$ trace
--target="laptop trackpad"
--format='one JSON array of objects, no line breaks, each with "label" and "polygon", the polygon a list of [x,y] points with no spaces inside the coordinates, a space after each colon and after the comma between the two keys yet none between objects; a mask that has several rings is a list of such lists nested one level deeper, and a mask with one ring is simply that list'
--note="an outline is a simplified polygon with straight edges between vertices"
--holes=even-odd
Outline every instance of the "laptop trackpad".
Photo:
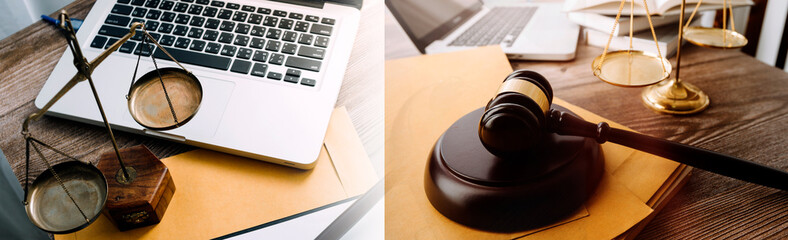
[{"label": "laptop trackpad", "polygon": [[[159,131],[167,135],[177,135],[189,140],[199,141],[208,139],[214,136],[219,125],[236,83],[197,75],[198,79],[202,85],[203,93],[203,98],[199,108],[196,114],[189,122],[178,128],[166,131]],[[165,136],[146,129],[146,133],[159,137]],[[183,140],[175,136],[172,140]],[[172,101],[177,101],[177,99],[172,99]]]}]

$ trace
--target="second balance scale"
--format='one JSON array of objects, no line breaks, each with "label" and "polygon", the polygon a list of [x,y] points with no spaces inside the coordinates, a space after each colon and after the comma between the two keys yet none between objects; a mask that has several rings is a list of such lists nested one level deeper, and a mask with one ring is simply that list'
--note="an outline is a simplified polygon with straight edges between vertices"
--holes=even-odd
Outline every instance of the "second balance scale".
[{"label": "second balance scale", "polygon": [[[60,234],[75,232],[88,226],[103,213],[122,231],[159,223],[175,191],[175,186],[167,167],[143,145],[119,149],[95,87],[91,74],[102,61],[135,34],[144,34],[141,45],[152,51],[154,44],[181,68],[159,68],[151,55],[155,69],[136,79],[141,54],[137,48],[138,59],[127,97],[129,112],[138,124],[152,130],[166,130],[180,127],[194,117],[202,101],[203,89],[198,79],[175,59],[143,28],[141,23],[133,23],[128,34],[113,44],[93,60],[89,61],[84,57],[67,13],[63,10],[59,16],[59,28],[66,38],[78,72],[45,106],[25,119],[23,123],[22,134],[26,142],[25,209],[32,223],[46,232]],[[97,164],[81,161],[33,136],[29,129],[29,124],[43,116],[59,99],[80,82],[87,80],[91,89],[114,150],[103,154]],[[47,168],[28,186],[29,165],[31,157],[31,147],[35,155],[44,162]],[[65,157],[67,161],[52,165],[40,148],[46,149]]]},{"label": "second balance scale", "polygon": [[[689,27],[703,0],[698,1],[685,25],[684,18],[686,0],[682,0],[679,19],[678,40],[676,54],[676,71],[674,77],[670,79],[671,64],[661,53],[646,0],[643,0],[643,5],[657,51],[656,53],[633,50],[632,44],[634,9],[634,0],[630,2],[630,13],[629,50],[608,51],[613,35],[612,31],[602,54],[595,58],[591,65],[593,74],[603,81],[616,86],[627,87],[645,87],[641,98],[645,105],[656,112],[670,114],[692,114],[705,110],[709,105],[710,101],[708,96],[696,86],[682,81],[680,77],[681,43],[685,40],[699,46],[721,49],[734,49],[744,47],[747,43],[747,39],[742,35],[736,32],[732,14],[732,6],[728,0],[723,0],[723,28]],[[623,8],[627,0],[621,0],[613,27],[613,31],[618,27]],[[730,15],[731,29],[727,29],[728,16]]]}]

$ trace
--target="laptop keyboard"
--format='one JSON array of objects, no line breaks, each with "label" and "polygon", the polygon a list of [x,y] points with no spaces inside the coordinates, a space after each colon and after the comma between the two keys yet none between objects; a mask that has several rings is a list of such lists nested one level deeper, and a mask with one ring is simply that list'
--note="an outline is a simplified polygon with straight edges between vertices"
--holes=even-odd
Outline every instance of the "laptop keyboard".
[{"label": "laptop keyboard", "polygon": [[[219,1],[201,0],[118,0],[89,46],[105,50],[129,32],[130,25],[134,22],[143,22],[146,30],[176,59],[180,62],[226,71],[236,74],[250,75],[262,78],[313,87],[318,80],[301,77],[301,71],[319,72],[328,47],[335,19],[299,13]],[[148,56],[152,55],[160,59],[170,60],[168,56],[149,42],[142,45],[143,33],[137,33],[119,48],[118,52]]]},{"label": "laptop keyboard", "polygon": [[448,45],[451,46],[481,46],[503,44],[510,48],[517,38],[533,16],[536,11],[537,7],[495,7],[478,21],[474,24]]}]

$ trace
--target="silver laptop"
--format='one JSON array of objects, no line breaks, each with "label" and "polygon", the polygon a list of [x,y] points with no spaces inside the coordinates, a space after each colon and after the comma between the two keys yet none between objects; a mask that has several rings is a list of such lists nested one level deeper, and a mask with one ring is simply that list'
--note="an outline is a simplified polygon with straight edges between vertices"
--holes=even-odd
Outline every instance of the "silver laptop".
[{"label": "silver laptop", "polygon": [[[137,34],[95,69],[92,76],[110,123],[117,129],[303,169],[312,168],[320,152],[330,116],[337,98],[360,20],[360,6],[350,6],[333,2],[289,0],[276,1],[148,0],[97,0],[76,36],[87,59],[91,60],[126,33],[132,21],[144,21],[146,29],[179,61],[198,78],[204,91],[201,106],[191,121],[174,130],[156,131],[144,128],[130,116],[125,96],[129,88],[138,54],[155,56],[159,67],[178,67],[159,50],[142,47],[141,34]],[[87,82],[81,82],[51,108],[51,115],[93,124],[103,124]],[[71,52],[67,49],[34,102],[39,109],[76,73]],[[155,69],[150,57],[142,57],[137,76]]]},{"label": "silver laptop", "polygon": [[387,6],[419,50],[423,53],[436,53],[454,51],[489,45],[500,45],[510,59],[537,60],[570,60],[574,58],[579,34],[579,26],[569,21],[562,9],[562,3],[532,3],[522,0],[498,1],[460,0],[386,0]]}]

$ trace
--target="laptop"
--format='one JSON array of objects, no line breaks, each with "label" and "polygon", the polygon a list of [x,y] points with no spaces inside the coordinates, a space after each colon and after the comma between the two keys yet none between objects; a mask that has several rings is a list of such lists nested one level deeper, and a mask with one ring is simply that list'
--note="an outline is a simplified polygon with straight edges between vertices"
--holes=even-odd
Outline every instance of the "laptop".
[{"label": "laptop", "polygon": [[462,50],[479,46],[500,45],[510,59],[525,60],[570,60],[574,58],[579,34],[579,26],[571,22],[562,11],[562,3],[549,2],[533,3],[522,0],[498,1],[460,0],[385,0],[386,5],[419,50],[423,53],[429,54]]},{"label": "laptop", "polygon": [[[168,140],[302,169],[313,168],[320,152],[330,116],[334,108],[360,21],[360,3],[356,6],[340,4],[335,1],[313,1],[285,0],[278,1],[248,0],[216,1],[209,0],[97,0],[76,36],[87,60],[91,60],[128,32],[132,22],[140,21],[167,51],[196,76],[202,85],[203,97],[199,110],[189,122],[175,129],[159,131],[144,128],[130,116],[126,98],[139,53],[143,55],[137,77],[156,69],[149,56],[154,55],[159,68],[179,67],[158,49],[141,47],[142,34],[137,34],[94,69],[92,77],[109,121],[114,129]],[[59,100],[47,114],[77,121],[104,126],[87,81],[82,81]],[[76,72],[71,52],[67,48],[35,100],[35,107],[42,108]]]}]

